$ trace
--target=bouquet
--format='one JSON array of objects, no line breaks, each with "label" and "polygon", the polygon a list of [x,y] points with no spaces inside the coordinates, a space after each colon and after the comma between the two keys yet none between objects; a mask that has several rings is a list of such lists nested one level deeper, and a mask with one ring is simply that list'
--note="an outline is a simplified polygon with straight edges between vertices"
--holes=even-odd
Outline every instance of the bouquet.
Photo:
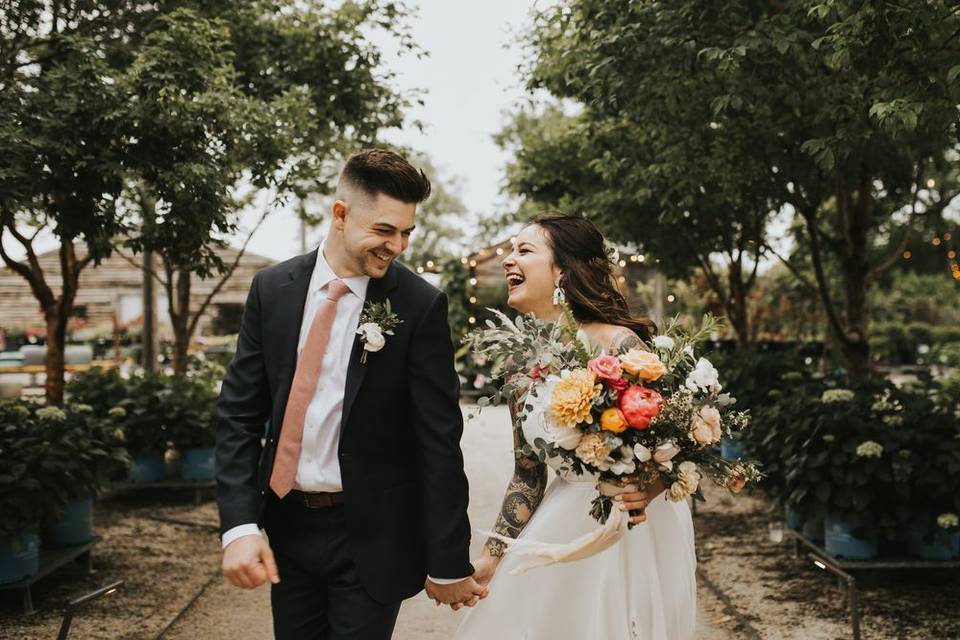
[{"label": "bouquet", "polygon": [[540,438],[523,446],[522,453],[535,455],[560,471],[596,477],[598,494],[592,502],[590,514],[605,527],[595,536],[562,550],[538,543],[542,555],[565,554],[583,557],[583,545],[601,550],[614,543],[629,525],[629,516],[612,509],[614,494],[643,489],[660,479],[665,483],[667,500],[703,499],[700,484],[704,476],[736,493],[761,474],[751,462],[723,460],[715,447],[724,435],[729,436],[749,426],[749,412],[732,410],[735,399],[722,391],[718,370],[705,358],[697,356],[697,349],[719,324],[711,315],[705,316],[698,331],[684,332],[675,317],[660,335],[619,355],[603,354],[580,338],[576,322],[568,308],[558,323],[546,323],[527,315],[512,320],[494,309],[495,319],[469,337],[475,353],[492,364],[492,373],[506,380],[493,398],[480,398],[480,407],[504,399],[522,398],[520,420],[543,415],[552,438]]}]

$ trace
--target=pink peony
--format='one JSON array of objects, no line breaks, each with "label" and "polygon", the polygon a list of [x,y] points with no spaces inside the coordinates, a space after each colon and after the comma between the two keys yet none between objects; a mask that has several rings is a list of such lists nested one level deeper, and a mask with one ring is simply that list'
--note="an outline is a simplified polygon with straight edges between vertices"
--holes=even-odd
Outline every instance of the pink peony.
[{"label": "pink peony", "polygon": [[611,355],[603,355],[588,361],[588,369],[596,374],[598,378],[609,381],[618,380],[622,378],[622,367],[619,358]]},{"label": "pink peony", "polygon": [[641,430],[648,428],[653,418],[657,416],[664,401],[663,397],[654,390],[638,385],[632,385],[620,394],[619,407],[623,413],[630,427]]}]

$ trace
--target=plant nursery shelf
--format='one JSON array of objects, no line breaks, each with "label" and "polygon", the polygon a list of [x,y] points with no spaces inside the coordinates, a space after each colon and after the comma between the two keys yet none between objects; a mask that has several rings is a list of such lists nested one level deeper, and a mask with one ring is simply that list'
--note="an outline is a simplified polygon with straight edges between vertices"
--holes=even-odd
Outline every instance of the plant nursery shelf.
[{"label": "plant nursery shelf", "polygon": [[25,614],[30,614],[34,612],[31,588],[33,584],[61,568],[77,560],[81,560],[87,572],[92,572],[92,548],[102,540],[99,536],[94,536],[92,540],[83,544],[57,549],[41,549],[39,560],[39,569],[37,573],[30,577],[17,582],[0,584],[0,591],[11,590],[16,590],[21,592]]},{"label": "plant nursery shelf", "polygon": [[795,555],[799,557],[801,546],[809,551],[808,556],[818,567],[836,576],[839,587],[848,589],[848,607],[851,623],[853,640],[861,640],[860,624],[859,595],[856,579],[851,572],[866,570],[892,571],[897,570],[960,570],[960,560],[924,560],[905,557],[894,557],[871,560],[852,560],[835,557],[827,553],[824,547],[796,531],[790,530],[786,532],[793,538]]},{"label": "plant nursery shelf", "polygon": [[110,488],[115,491],[158,490],[180,490],[189,489],[194,491],[195,504],[201,504],[204,491],[214,490],[216,486],[215,481],[211,480],[192,481],[171,479],[154,482],[116,482],[111,484]]}]

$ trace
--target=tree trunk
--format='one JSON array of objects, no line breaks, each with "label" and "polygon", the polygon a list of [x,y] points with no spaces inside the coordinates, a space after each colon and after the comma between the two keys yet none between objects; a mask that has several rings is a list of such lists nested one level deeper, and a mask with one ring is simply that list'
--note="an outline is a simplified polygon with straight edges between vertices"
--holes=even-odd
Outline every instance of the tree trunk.
[{"label": "tree trunk", "polygon": [[63,307],[61,303],[57,303],[44,310],[47,330],[46,343],[47,348],[44,386],[47,405],[62,405],[64,400],[65,352],[66,317],[61,311]]},{"label": "tree trunk", "polygon": [[153,267],[153,251],[145,250],[143,260],[143,321],[142,344],[142,366],[147,373],[153,373],[156,369],[156,317],[156,298],[154,286]]},{"label": "tree trunk", "polygon": [[171,320],[173,326],[174,340],[172,359],[173,370],[175,375],[185,375],[187,371],[188,359],[188,351],[191,338],[190,323],[190,306],[191,274],[188,268],[176,268],[176,281],[170,291],[175,294],[177,300],[170,300]]},{"label": "tree trunk", "polygon": [[850,193],[846,194],[844,205],[844,215],[840,216],[841,223],[845,223],[846,228],[841,230],[844,241],[844,254],[841,259],[844,299],[845,339],[840,341],[841,354],[844,365],[853,380],[863,380],[871,373],[868,338],[868,278],[870,271],[867,231],[873,211],[873,203],[869,179],[864,179],[858,187],[856,203],[850,202]]}]

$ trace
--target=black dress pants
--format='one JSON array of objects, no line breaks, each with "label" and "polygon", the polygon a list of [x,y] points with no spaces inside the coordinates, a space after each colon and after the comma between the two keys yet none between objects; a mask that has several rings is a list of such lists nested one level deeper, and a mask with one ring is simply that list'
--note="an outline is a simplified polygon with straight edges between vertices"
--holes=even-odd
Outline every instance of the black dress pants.
[{"label": "black dress pants", "polygon": [[401,603],[384,604],[374,600],[359,581],[348,538],[345,509],[343,505],[324,508],[309,508],[293,493],[280,500],[272,496],[265,513],[265,527],[278,567],[280,582],[270,588],[275,640],[387,640],[391,637]]}]

